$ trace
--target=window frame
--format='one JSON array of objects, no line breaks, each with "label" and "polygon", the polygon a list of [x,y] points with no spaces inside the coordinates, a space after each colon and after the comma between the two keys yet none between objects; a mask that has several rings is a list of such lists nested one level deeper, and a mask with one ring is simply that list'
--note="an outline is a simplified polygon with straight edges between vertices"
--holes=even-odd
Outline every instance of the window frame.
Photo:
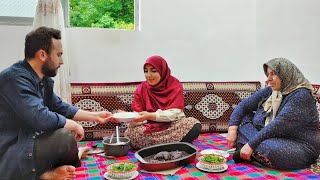
[{"label": "window frame", "polygon": [[33,23],[33,19],[35,18],[29,17],[25,17],[9,16],[0,16],[0,25],[11,25],[15,26],[15,25],[19,26],[23,26],[32,25]]}]

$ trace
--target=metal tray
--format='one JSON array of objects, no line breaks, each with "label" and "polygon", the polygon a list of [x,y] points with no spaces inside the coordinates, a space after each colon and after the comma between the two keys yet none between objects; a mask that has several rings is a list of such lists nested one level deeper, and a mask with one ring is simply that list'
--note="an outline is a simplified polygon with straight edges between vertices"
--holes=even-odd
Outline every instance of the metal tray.
[{"label": "metal tray", "polygon": [[[140,167],[148,171],[159,171],[171,169],[182,166],[192,163],[195,159],[198,151],[196,147],[195,147],[191,144],[183,142],[175,142],[177,143],[172,143],[160,144],[147,147],[139,150],[135,153],[135,157],[138,159]],[[175,150],[184,151],[189,155],[177,159],[163,162],[156,163],[152,163],[148,162],[143,158],[153,155],[154,155],[162,151],[177,151]]]}]

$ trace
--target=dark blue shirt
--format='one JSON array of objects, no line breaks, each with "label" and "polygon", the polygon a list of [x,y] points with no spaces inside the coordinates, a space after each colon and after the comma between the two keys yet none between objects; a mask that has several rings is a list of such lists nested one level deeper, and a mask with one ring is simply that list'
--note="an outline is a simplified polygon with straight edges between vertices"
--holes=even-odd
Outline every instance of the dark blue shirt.
[{"label": "dark blue shirt", "polygon": [[0,73],[0,179],[15,179],[19,177],[23,179],[36,179],[34,156],[34,144],[36,136],[39,133],[51,131],[64,127],[67,118],[72,119],[78,110],[78,108],[65,103],[53,92],[53,80],[49,77],[45,77],[41,80],[26,60],[24,60],[14,64]]},{"label": "dark blue shirt", "polygon": [[317,156],[320,154],[320,131],[318,130],[319,126],[319,115],[316,107],[315,100],[310,91],[304,88],[300,88],[283,97],[283,99],[275,117],[267,126],[264,125],[266,116],[267,116],[262,105],[272,93],[271,87],[267,87],[255,93],[251,96],[241,101],[232,114],[230,118],[229,126],[239,126],[240,124],[246,122],[241,122],[244,117],[249,114],[253,114],[253,118],[249,121],[256,127],[258,131],[257,135],[251,138],[248,143],[252,149],[256,149],[262,141],[272,138],[277,138],[292,139],[302,144]]}]

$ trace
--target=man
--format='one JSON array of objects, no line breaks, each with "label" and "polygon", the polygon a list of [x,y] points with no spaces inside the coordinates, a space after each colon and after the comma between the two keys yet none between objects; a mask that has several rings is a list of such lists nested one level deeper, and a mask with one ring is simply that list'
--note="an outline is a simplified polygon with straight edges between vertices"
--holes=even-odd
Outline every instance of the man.
[{"label": "man", "polygon": [[78,154],[77,142],[83,138],[84,134],[83,127],[74,121],[92,121],[102,123],[112,120],[111,113],[106,111],[94,112],[84,111],[63,102],[57,97],[53,91],[53,80],[49,77],[54,77],[57,73],[58,68],[63,64],[62,55],[63,53],[61,39],[61,31],[54,29],[45,27],[41,27],[27,34],[25,41],[25,59],[14,64],[0,73],[0,175],[0,179],[71,179],[75,177],[75,168],[81,165]]}]

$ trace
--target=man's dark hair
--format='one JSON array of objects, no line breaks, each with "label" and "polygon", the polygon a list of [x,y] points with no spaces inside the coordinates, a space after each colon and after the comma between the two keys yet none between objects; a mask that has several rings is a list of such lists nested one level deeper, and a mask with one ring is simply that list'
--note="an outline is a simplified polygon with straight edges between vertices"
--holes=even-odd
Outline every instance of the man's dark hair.
[{"label": "man's dark hair", "polygon": [[61,39],[61,31],[56,29],[45,27],[44,26],[36,29],[27,34],[25,40],[25,59],[29,60],[30,59],[35,57],[36,52],[40,50],[44,50],[47,54],[50,54],[52,43],[52,38],[59,40]]}]

